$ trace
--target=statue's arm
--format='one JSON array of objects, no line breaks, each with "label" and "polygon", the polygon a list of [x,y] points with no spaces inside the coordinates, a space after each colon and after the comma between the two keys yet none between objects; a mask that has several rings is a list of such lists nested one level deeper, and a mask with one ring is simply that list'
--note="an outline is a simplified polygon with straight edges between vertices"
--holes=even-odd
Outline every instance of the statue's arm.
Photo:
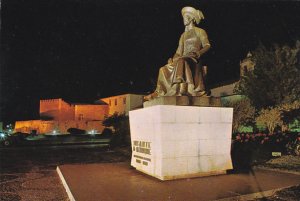
[{"label": "statue's arm", "polygon": [[198,53],[198,58],[200,57],[210,49],[211,45],[210,45],[206,31],[202,29],[200,29],[199,32],[199,36],[201,41],[202,47],[200,51]]},{"label": "statue's arm", "polygon": [[178,48],[177,48],[176,52],[173,57],[173,61],[174,60],[178,59],[178,57],[181,57],[183,53],[183,34],[182,34],[179,40]]}]

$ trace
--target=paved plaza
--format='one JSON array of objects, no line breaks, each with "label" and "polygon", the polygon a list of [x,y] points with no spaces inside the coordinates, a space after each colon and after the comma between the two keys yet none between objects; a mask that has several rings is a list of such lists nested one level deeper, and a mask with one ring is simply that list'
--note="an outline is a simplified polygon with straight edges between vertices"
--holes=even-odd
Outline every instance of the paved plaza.
[{"label": "paved plaza", "polygon": [[71,200],[82,201],[104,200],[108,201],[125,200],[191,200],[189,201],[214,200],[223,199],[252,194],[253,198],[258,197],[268,196],[267,194],[277,189],[283,188],[300,184],[300,175],[258,169],[247,173],[231,174],[198,178],[190,179],[184,179],[169,181],[161,181],[139,172],[130,166],[129,163],[105,163],[101,164],[63,165],[58,167],[58,171]]}]

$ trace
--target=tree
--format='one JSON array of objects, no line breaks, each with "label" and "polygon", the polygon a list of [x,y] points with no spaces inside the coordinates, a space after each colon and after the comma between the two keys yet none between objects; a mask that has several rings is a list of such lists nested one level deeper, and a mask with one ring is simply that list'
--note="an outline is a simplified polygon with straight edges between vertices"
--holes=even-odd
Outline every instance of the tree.
[{"label": "tree", "polygon": [[108,117],[106,117],[102,123],[105,127],[112,127],[115,133],[117,133],[124,132],[129,133],[129,120],[127,115],[123,114],[114,113],[114,114]]},{"label": "tree", "polygon": [[258,118],[257,116],[256,121],[256,122],[258,125],[262,125],[268,128],[269,133],[273,133],[275,129],[278,125],[280,128],[283,124],[283,122],[281,118],[281,111],[279,107],[274,107],[276,108],[269,107],[271,108],[263,109],[259,112]]},{"label": "tree", "polygon": [[287,103],[291,103],[300,99],[300,57],[299,59],[300,51],[300,42],[297,40],[295,47],[274,45],[269,49],[262,45],[259,45],[257,49],[252,52],[255,65],[253,72],[249,72],[244,76],[241,79],[236,89],[237,93],[247,96],[251,101],[254,106],[258,109],[265,108]]},{"label": "tree", "polygon": [[130,135],[129,118],[125,114],[121,114],[115,113],[114,114],[108,117],[106,117],[102,123],[105,127],[112,127],[114,132],[111,144],[112,146],[125,145],[129,145],[130,143]]},{"label": "tree", "polygon": [[249,99],[245,98],[242,99],[238,101],[229,101],[229,102],[225,104],[226,105],[224,106],[233,107],[233,131],[236,132],[237,132],[240,126],[249,125],[253,123],[254,122],[255,114],[255,109],[251,104]]},{"label": "tree", "polygon": [[289,129],[288,125],[292,123],[297,119],[298,120],[300,120],[300,101],[294,101],[293,103],[285,104],[280,105],[279,108],[281,112],[281,115],[283,123],[283,127],[282,131],[288,130]]}]

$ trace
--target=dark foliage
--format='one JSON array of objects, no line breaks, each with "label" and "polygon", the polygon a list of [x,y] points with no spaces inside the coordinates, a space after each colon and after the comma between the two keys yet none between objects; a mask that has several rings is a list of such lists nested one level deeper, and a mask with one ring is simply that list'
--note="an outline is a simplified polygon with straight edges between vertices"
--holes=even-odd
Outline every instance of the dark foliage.
[{"label": "dark foliage", "polygon": [[260,44],[257,49],[253,51],[253,60],[255,63],[255,67],[253,72],[249,72],[244,76],[242,77],[237,90],[240,94],[246,95],[257,109],[265,108],[270,106],[274,106],[287,103],[291,103],[300,99],[300,62],[298,57],[300,50],[300,43],[298,40],[294,47],[273,45],[275,46],[268,48]]},{"label": "dark foliage", "polygon": [[262,163],[272,158],[272,152],[280,152],[283,154],[290,154],[297,155],[297,149],[299,149],[300,143],[300,133],[282,133],[270,134],[260,133],[252,134],[238,133],[233,135],[233,140],[231,153],[233,162],[234,169],[238,171],[241,170],[247,170],[251,169],[251,166]]},{"label": "dark foliage", "polygon": [[106,127],[112,127],[113,129],[113,133],[111,141],[111,145],[112,147],[121,146],[129,146],[131,142],[130,137],[129,118],[124,114],[120,114],[116,113],[111,116],[106,118],[103,122],[103,125]]},{"label": "dark foliage", "polygon": [[112,133],[113,133],[112,130],[113,129],[108,128],[104,128],[104,129],[101,134],[103,137],[111,137]]},{"label": "dark foliage", "polygon": [[87,133],[86,132],[86,131],[81,129],[75,128],[70,128],[66,131],[73,135],[78,135]]}]

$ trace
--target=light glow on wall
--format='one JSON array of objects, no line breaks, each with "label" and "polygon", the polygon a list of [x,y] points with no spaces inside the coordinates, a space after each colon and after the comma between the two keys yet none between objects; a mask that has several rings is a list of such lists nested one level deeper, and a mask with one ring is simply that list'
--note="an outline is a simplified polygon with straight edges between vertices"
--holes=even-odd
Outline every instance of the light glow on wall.
[{"label": "light glow on wall", "polygon": [[88,134],[94,135],[98,133],[97,130],[93,129],[89,131]]}]

